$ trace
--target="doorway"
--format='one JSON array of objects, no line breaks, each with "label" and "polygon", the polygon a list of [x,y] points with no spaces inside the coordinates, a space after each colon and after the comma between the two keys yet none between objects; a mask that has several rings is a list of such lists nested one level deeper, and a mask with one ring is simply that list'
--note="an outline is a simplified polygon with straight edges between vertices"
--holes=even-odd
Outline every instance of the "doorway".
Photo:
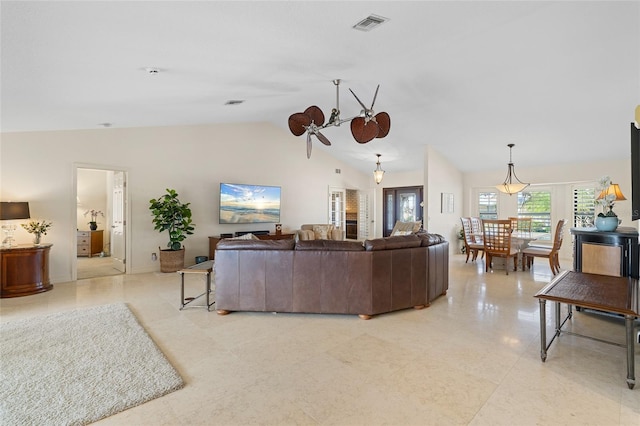
[{"label": "doorway", "polygon": [[[77,251],[75,270],[75,280],[115,275],[126,273],[126,258],[125,229],[127,212],[126,193],[126,171],[90,166],[83,166],[78,165],[75,170],[76,214],[76,225],[75,244]],[[92,227],[91,222],[95,222]]]},{"label": "doorway", "polygon": [[384,188],[383,191],[383,236],[390,236],[396,221],[409,222],[422,221],[423,201],[423,186],[412,186],[408,187]]}]

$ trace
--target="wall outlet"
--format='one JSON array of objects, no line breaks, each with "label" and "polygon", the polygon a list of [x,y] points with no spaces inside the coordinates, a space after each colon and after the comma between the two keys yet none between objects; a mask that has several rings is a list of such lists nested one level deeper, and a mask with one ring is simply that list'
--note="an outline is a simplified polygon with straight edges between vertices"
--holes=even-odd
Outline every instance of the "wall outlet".
[{"label": "wall outlet", "polygon": [[154,251],[151,255],[151,260],[153,261],[157,261],[157,255]]}]

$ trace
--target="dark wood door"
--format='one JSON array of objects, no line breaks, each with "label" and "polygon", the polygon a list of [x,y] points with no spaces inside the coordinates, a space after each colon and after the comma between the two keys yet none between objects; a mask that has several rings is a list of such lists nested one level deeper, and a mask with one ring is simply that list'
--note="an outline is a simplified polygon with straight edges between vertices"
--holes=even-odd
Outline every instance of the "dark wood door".
[{"label": "dark wood door", "polygon": [[397,220],[404,222],[422,221],[423,205],[422,207],[423,195],[423,186],[414,186],[410,187],[383,188],[383,236],[389,236]]}]

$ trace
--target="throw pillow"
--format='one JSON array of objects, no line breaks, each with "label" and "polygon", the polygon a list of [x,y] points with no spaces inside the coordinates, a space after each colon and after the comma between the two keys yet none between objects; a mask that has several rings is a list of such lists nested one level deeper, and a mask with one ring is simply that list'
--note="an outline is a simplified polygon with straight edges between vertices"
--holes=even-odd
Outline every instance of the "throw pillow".
[{"label": "throw pillow", "polygon": [[329,225],[314,225],[313,227],[313,231],[315,235],[315,239],[328,239],[328,237]]}]

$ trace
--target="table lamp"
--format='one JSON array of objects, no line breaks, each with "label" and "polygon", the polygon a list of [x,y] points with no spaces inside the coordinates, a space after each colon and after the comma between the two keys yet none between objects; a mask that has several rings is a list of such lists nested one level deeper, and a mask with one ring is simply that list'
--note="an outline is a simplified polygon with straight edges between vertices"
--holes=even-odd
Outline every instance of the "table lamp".
[{"label": "table lamp", "polygon": [[[0,221],[6,221],[24,219],[29,219],[30,215],[28,202],[0,202]],[[16,224],[3,224],[2,229],[6,236],[2,242],[2,248],[8,248],[15,246],[14,233],[16,228]]]}]

